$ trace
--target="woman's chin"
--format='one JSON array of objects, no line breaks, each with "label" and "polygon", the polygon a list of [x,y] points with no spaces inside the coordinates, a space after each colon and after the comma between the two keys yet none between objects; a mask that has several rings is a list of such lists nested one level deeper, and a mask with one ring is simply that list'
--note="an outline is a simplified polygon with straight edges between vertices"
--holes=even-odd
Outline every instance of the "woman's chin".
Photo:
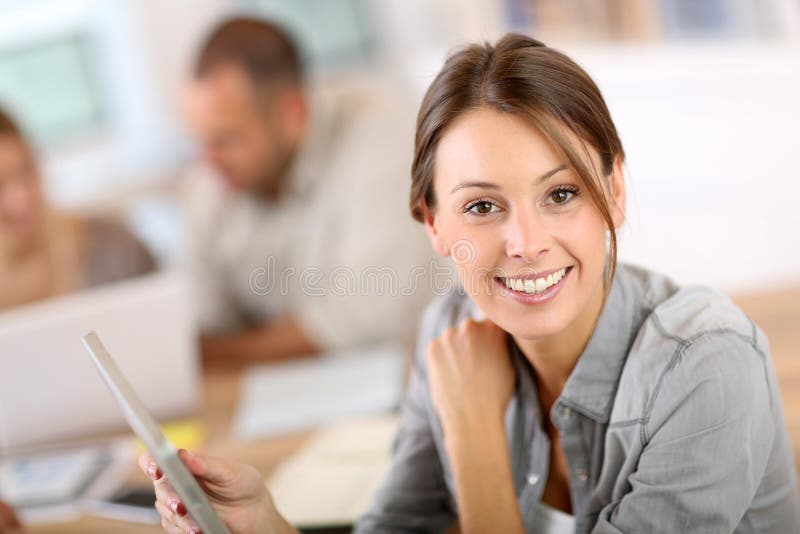
[{"label": "woman's chin", "polygon": [[545,317],[528,317],[499,312],[487,316],[501,328],[509,333],[517,339],[543,339],[557,334],[564,330],[564,323],[552,315]]},{"label": "woman's chin", "polygon": [[532,328],[530,325],[521,325],[516,328],[513,326],[507,330],[511,335],[517,339],[534,340],[541,340],[555,335],[561,332],[563,328],[554,327],[550,328],[540,326]]}]

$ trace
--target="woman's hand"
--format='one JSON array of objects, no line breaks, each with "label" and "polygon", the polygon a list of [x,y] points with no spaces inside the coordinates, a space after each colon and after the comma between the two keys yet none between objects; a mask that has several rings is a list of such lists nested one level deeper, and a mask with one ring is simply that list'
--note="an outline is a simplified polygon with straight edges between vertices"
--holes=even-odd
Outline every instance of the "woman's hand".
[{"label": "woman's hand", "polygon": [[0,501],[0,534],[6,534],[12,532],[13,530],[22,527],[12,508]]},{"label": "woman's hand", "polygon": [[[222,460],[181,450],[180,457],[189,470],[197,479],[219,517],[226,525],[232,534],[280,534],[297,532],[278,513],[259,472],[251,466]],[[157,500],[155,505],[162,518],[162,525],[167,533],[176,534],[200,533],[199,529],[188,514],[186,509],[150,456],[144,453],[139,459],[139,466],[154,482]]]},{"label": "woman's hand", "polygon": [[508,351],[508,334],[489,320],[478,321],[468,318],[457,326],[449,328],[430,343],[427,352],[428,379],[434,405],[447,435],[448,431],[457,433],[466,429],[479,429],[502,420],[507,406],[512,396],[515,383],[515,370]]}]

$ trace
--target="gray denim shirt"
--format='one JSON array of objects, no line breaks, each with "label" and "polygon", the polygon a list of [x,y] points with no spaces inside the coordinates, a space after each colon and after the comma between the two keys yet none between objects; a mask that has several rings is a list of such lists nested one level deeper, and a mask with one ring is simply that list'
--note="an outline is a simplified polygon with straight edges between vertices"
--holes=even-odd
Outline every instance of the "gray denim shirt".
[{"label": "gray denim shirt", "polygon": [[[784,421],[779,390],[764,333],[724,296],[708,288],[696,286],[680,287],[661,274],[620,263],[612,287],[592,336],[549,415],[559,433],[568,464],[572,506],[577,533],[800,533],[800,509],[794,460]],[[442,429],[431,400],[426,380],[425,351],[430,341],[465,318],[476,315],[476,305],[460,290],[433,301],[423,316],[400,429],[394,441],[392,466],[368,513],[358,522],[355,533],[412,532],[443,532],[458,517],[453,473],[444,448]],[[536,532],[535,509],[547,481],[551,443],[545,431],[531,366],[512,341],[510,351],[518,372],[516,391],[505,415],[516,495],[527,532]]]}]

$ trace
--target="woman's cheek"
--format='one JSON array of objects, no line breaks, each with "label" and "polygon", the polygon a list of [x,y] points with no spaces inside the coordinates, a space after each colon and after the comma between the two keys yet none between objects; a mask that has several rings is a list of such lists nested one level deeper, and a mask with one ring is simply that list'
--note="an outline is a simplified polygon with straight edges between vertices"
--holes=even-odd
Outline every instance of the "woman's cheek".
[{"label": "woman's cheek", "polygon": [[572,224],[567,224],[562,227],[565,242],[569,244],[573,254],[584,270],[602,270],[604,266],[606,249],[605,242],[605,224],[601,217],[592,210],[587,209],[572,221]]}]

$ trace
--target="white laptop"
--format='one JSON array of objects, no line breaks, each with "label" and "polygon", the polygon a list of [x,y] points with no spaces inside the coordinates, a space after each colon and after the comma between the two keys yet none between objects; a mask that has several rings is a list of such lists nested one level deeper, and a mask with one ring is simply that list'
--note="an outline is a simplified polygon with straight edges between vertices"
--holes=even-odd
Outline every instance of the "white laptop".
[{"label": "white laptop", "polygon": [[161,420],[189,415],[198,407],[200,373],[189,283],[181,272],[161,273],[106,286],[0,313],[0,457],[14,453],[27,453],[39,448],[50,448],[61,443],[128,428],[116,404],[110,401],[105,385],[97,379],[97,372],[86,354],[80,337],[88,331],[96,330],[116,357],[119,366],[155,417]]}]

